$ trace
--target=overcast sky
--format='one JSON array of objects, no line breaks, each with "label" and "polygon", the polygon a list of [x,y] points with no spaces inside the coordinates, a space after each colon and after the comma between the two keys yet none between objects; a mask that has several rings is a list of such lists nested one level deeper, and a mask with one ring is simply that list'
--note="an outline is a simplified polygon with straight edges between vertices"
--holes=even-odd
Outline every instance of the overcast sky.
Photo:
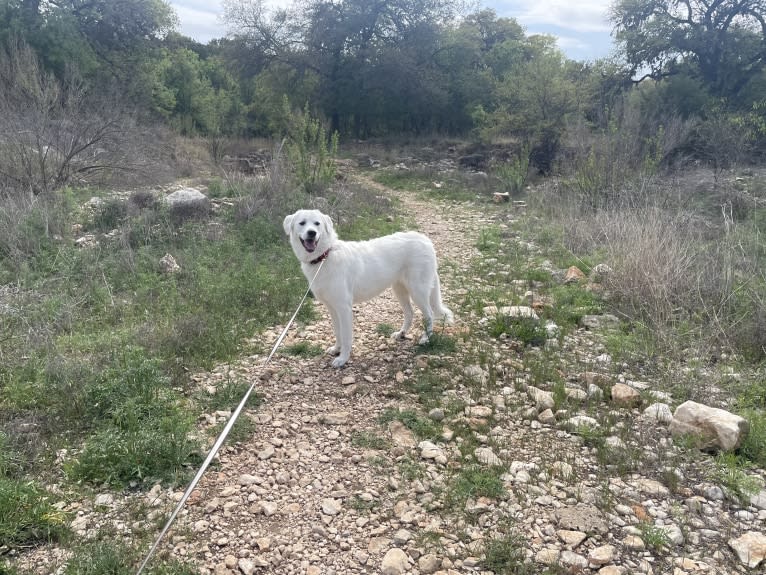
[{"label": "overcast sky", "polygon": [[[579,60],[590,60],[607,56],[612,48],[610,35],[611,27],[606,17],[611,0],[481,0],[482,5],[494,9],[498,16],[515,18],[525,29],[528,34],[546,33],[556,36],[560,48],[571,58]],[[181,33],[203,43],[225,35],[226,30],[220,18],[222,10],[220,0],[175,0],[170,2],[179,16]],[[276,3],[288,3],[288,0],[272,0]]]}]

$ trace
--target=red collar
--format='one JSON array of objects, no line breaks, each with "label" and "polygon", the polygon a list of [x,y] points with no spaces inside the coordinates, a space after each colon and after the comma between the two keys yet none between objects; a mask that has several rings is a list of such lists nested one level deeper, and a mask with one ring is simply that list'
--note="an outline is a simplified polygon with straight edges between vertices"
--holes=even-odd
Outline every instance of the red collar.
[{"label": "red collar", "polygon": [[309,262],[310,264],[315,265],[321,262],[327,258],[330,252],[330,248],[322,254],[317,258]]}]

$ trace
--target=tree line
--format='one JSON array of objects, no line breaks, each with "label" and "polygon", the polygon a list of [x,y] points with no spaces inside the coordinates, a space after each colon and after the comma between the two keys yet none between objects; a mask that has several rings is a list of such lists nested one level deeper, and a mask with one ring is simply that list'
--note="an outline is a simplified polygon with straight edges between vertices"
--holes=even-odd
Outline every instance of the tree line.
[{"label": "tree line", "polygon": [[230,34],[203,45],[177,32],[178,18],[165,0],[0,0],[0,40],[5,47],[22,40],[36,53],[43,68],[61,79],[75,73],[92,90],[119,93],[152,120],[159,118],[182,134],[210,136],[277,136],[286,130],[285,96],[294,110],[307,108],[343,137],[366,138],[386,135],[439,133],[483,139],[512,138],[537,151],[543,165],[553,155],[567,126],[582,123],[592,129],[606,129],[629,99],[643,114],[658,126],[672,116],[722,121],[757,143],[763,139],[766,101],[766,0],[615,0],[610,10],[617,50],[611,58],[585,63],[567,58],[551,36],[527,34],[518,22],[487,9],[466,11],[461,0],[301,0],[284,9],[270,9],[263,0],[224,0],[224,17]]}]

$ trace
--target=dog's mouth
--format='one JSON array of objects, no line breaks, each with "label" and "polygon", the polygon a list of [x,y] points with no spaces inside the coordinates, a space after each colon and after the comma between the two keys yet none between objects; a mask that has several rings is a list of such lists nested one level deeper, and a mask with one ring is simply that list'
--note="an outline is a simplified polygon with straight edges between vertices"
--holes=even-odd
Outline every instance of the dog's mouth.
[{"label": "dog's mouth", "polygon": [[304,248],[307,252],[311,253],[315,251],[317,247],[317,242],[316,238],[309,238],[305,239],[301,238],[301,242]]}]

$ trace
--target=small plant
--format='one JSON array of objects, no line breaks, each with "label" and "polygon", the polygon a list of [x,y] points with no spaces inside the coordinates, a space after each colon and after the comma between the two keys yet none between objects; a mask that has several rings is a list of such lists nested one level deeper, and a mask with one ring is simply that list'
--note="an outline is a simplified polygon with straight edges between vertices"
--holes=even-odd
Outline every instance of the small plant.
[{"label": "small plant", "polygon": [[480,230],[477,245],[478,249],[482,252],[492,254],[497,252],[500,247],[501,243],[500,231],[498,227],[487,227]]},{"label": "small plant", "polygon": [[637,525],[637,527],[641,533],[641,538],[648,548],[658,551],[669,546],[670,542],[669,538],[665,529],[648,522],[642,522]]},{"label": "small plant", "polygon": [[[233,410],[240,402],[251,385],[243,382],[228,380],[224,384],[217,387],[214,394],[206,393],[200,397],[201,400],[204,404],[206,409],[214,411],[223,410]],[[251,393],[246,404],[246,408],[255,409],[259,407],[263,401],[263,397],[256,393]]]},{"label": "small plant", "polygon": [[433,332],[426,343],[417,345],[417,351],[428,354],[441,354],[454,352],[457,348],[456,340],[452,336],[437,332]]},{"label": "small plant", "polygon": [[527,181],[530,165],[530,158],[528,146],[520,150],[516,156],[509,162],[500,165],[495,168],[494,174],[500,182],[502,191],[514,196],[518,195],[523,191]]},{"label": "small plant", "polygon": [[461,509],[469,498],[484,497],[495,499],[499,499],[505,494],[503,481],[500,476],[506,471],[499,467],[487,467],[476,465],[469,465],[461,469],[451,480],[447,490],[446,501],[449,506]]},{"label": "small plant", "polygon": [[[97,541],[77,548],[63,571],[64,575],[129,575],[135,573],[135,566],[140,557],[138,552],[122,544],[103,541]],[[164,561],[156,557],[148,566],[146,571],[147,575],[192,575],[198,572],[192,565],[183,563],[177,560]]]},{"label": "small plant", "polygon": [[389,337],[395,332],[395,328],[389,324],[381,323],[376,326],[376,333],[385,337]]},{"label": "small plant", "polygon": [[393,408],[389,408],[380,416],[379,421],[384,425],[397,420],[401,422],[420,439],[437,439],[441,434],[441,426],[426,417],[422,416],[411,410],[398,410]]},{"label": "small plant", "polygon": [[294,356],[307,358],[321,356],[324,352],[322,348],[316,344],[312,344],[306,341],[301,341],[286,347],[283,350],[285,354]]},{"label": "small plant", "polygon": [[710,478],[717,483],[733,498],[742,503],[747,503],[752,496],[759,492],[763,487],[763,480],[758,477],[749,474],[745,471],[742,460],[737,456],[731,453],[722,453],[716,457],[715,466]]},{"label": "small plant", "polygon": [[0,541],[12,548],[23,547],[56,540],[63,536],[67,532],[66,525],[66,515],[52,506],[50,494],[31,482],[0,478]]},{"label": "small plant", "polygon": [[325,191],[334,179],[336,171],[334,159],[338,151],[339,135],[336,131],[328,138],[326,130],[318,118],[312,118],[307,103],[301,113],[292,113],[286,95],[283,104],[286,117],[292,118],[292,122],[288,129],[288,139],[287,150],[294,167],[296,180],[305,192],[312,194]]},{"label": "small plant", "polygon": [[512,575],[533,575],[536,571],[535,566],[526,560],[523,538],[519,535],[514,533],[510,533],[498,538],[491,539],[486,543],[484,564],[485,568],[494,573]]},{"label": "small plant", "polygon": [[529,346],[538,347],[544,345],[547,340],[547,332],[544,326],[536,319],[528,317],[509,317],[498,314],[489,326],[490,335],[497,338],[504,334]]},{"label": "small plant", "polygon": [[385,438],[368,431],[359,431],[353,433],[351,437],[351,444],[356,447],[379,450],[388,448],[390,446],[390,442]]}]

